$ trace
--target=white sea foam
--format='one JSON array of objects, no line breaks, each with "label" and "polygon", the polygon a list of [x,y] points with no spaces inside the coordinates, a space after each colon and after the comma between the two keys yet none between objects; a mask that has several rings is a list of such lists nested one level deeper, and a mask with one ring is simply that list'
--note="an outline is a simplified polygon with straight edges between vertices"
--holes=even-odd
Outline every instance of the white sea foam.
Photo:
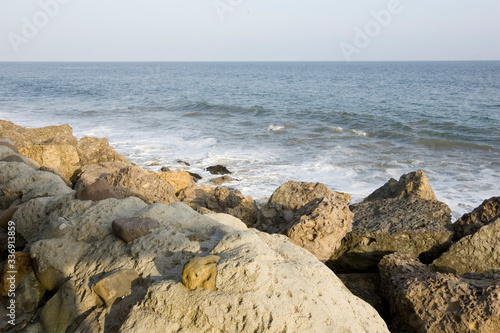
[{"label": "white sea foam", "polygon": [[268,131],[281,131],[285,129],[285,127],[283,126],[278,125],[270,124],[268,128]]}]

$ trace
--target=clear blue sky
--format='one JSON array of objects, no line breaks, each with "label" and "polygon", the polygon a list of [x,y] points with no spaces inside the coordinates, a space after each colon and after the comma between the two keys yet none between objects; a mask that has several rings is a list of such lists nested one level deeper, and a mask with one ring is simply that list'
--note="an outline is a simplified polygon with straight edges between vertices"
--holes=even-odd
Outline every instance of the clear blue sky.
[{"label": "clear blue sky", "polygon": [[276,0],[38,0],[0,0],[0,61],[335,61],[352,60],[356,61],[385,60],[500,60],[500,0]]}]

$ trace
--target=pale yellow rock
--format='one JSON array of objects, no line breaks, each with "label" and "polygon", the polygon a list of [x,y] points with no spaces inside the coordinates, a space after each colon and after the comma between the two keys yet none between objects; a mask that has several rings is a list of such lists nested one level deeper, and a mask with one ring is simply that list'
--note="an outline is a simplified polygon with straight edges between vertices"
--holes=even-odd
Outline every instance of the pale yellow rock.
[{"label": "pale yellow rock", "polygon": [[59,170],[66,179],[70,179],[78,168],[78,165],[80,161],[76,147],[71,145],[34,145],[28,153],[27,157],[31,158],[41,165]]},{"label": "pale yellow rock", "polygon": [[192,177],[188,172],[180,170],[170,171],[163,172],[161,171],[154,174],[161,179],[166,181],[172,185],[175,189],[176,193],[179,193],[180,191],[195,185],[195,183]]}]

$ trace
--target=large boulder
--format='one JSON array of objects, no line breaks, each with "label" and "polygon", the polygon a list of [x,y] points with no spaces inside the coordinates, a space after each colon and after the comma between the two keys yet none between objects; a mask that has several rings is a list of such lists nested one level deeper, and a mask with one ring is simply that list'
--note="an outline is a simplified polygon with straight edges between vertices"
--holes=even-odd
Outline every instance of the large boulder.
[{"label": "large boulder", "polygon": [[500,217],[497,217],[494,221],[482,227],[473,234],[462,238],[456,243],[451,246],[448,250],[432,263],[432,268],[445,272],[451,272],[460,275],[466,273],[500,273]]},{"label": "large boulder", "polygon": [[80,158],[79,157],[75,146],[65,144],[56,145],[52,144],[48,145],[46,144],[42,145],[34,145],[26,152],[26,156],[34,160],[41,165],[47,167],[59,170],[64,177],[69,180],[79,167]]},{"label": "large boulder", "polygon": [[489,199],[484,201],[479,207],[475,208],[472,212],[464,214],[461,218],[456,221],[453,225],[455,232],[454,240],[458,240],[469,235],[473,234],[483,226],[490,223],[500,216],[500,197],[493,197]]},{"label": "large boulder", "polygon": [[105,138],[101,138],[83,137],[78,142],[76,146],[77,151],[80,159],[80,165],[84,166],[88,164],[92,164],[104,162],[116,162],[129,163],[127,159],[121,154],[117,152],[114,148],[110,146],[108,142]]},{"label": "large boulder", "polygon": [[[430,189],[422,172],[418,172],[418,187],[407,180],[413,178],[407,175],[402,177],[402,184],[406,184],[404,194],[389,198],[379,195],[380,200],[366,201],[350,206],[355,216],[352,229],[343,240],[340,248],[327,263],[335,272],[375,270],[379,261],[384,255],[395,252],[406,253],[427,262],[431,262],[447,249],[451,242],[453,235],[451,224],[451,211],[447,205],[436,200],[427,199],[429,192],[417,190],[413,192],[407,189]],[[386,193],[379,189],[373,193]],[[386,183],[382,188],[387,187]]]},{"label": "large boulder", "polygon": [[79,175],[79,179],[75,186],[77,191],[94,183],[100,178],[104,179],[108,183],[119,198],[124,198],[130,196],[135,196],[143,200],[148,203],[161,202],[167,204],[178,200],[175,195],[175,188],[167,182],[146,171],[138,166],[120,162],[104,162],[102,163],[85,165],[81,170]]},{"label": "large boulder", "polygon": [[203,185],[199,186],[194,186],[187,188],[180,192],[179,197],[180,201],[188,205],[197,210],[203,211],[205,209],[207,213],[213,212],[218,213],[225,213],[236,217],[244,222],[248,226],[253,226],[257,220],[258,210],[255,201],[249,196],[245,197],[238,191],[231,190],[225,187],[220,186],[216,187],[212,187],[207,185]]},{"label": "large boulder", "polygon": [[451,274],[436,273],[417,260],[406,255],[395,253],[382,258],[379,265],[384,295],[389,299],[393,318],[393,332],[400,332],[497,332],[500,325],[500,281],[497,275],[470,275],[461,277]]},{"label": "large boulder", "polygon": [[189,172],[180,170],[173,171],[161,171],[154,174],[160,179],[164,180],[173,186],[174,186],[176,193],[179,193],[180,191],[195,185],[195,182]]}]

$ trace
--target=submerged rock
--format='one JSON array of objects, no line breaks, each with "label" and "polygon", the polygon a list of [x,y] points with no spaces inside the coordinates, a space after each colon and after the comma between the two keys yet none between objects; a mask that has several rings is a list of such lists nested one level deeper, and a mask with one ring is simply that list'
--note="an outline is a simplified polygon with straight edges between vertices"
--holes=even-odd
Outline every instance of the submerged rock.
[{"label": "submerged rock", "polygon": [[220,175],[231,174],[231,173],[225,166],[219,165],[214,165],[216,166],[211,166],[207,168],[207,172],[208,171],[213,175]]},{"label": "submerged rock", "polygon": [[393,332],[400,332],[496,332],[500,326],[500,281],[496,275],[470,275],[461,277],[451,274],[445,274],[433,272],[425,265],[407,255],[397,254],[392,254],[383,258],[379,265],[384,295],[389,299],[393,318]]}]

